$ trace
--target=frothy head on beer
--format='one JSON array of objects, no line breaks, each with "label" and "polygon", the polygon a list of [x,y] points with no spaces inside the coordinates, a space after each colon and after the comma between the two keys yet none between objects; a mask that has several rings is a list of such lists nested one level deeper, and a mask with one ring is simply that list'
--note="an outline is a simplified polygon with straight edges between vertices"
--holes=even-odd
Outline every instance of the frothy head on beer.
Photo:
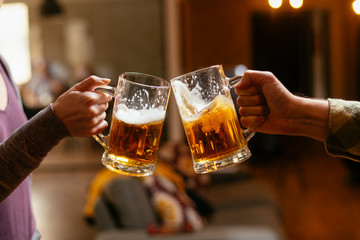
[{"label": "frothy head on beer", "polygon": [[[201,97],[198,88],[193,88],[190,92],[184,83],[178,81],[173,83],[174,88],[177,93],[175,96],[178,103],[183,121],[187,122],[191,121],[195,121],[201,117],[205,114],[215,113],[218,112],[218,109],[233,109],[233,104],[229,99],[222,95],[217,96],[210,102],[204,101]],[[216,114],[212,115],[216,117]]]},{"label": "frothy head on beer", "polygon": [[114,113],[117,119],[127,123],[130,124],[143,124],[153,122],[163,121],[164,120],[166,111],[165,110],[160,108],[154,109],[144,109],[140,110],[130,109],[128,108],[124,105],[119,105],[117,111]]},{"label": "frothy head on beer", "polygon": [[200,89],[197,87],[195,87],[191,90],[189,90],[187,86],[183,82],[179,81],[174,81],[173,84],[173,89],[175,93],[175,97],[177,102],[180,107],[180,111],[182,111],[182,115],[190,116],[199,113],[203,109],[205,108],[207,104],[203,99],[201,96]]}]

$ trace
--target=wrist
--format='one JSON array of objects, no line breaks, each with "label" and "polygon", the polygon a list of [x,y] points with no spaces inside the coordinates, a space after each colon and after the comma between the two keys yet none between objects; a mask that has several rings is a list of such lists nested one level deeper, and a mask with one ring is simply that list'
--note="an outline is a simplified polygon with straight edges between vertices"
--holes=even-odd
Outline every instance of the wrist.
[{"label": "wrist", "polygon": [[300,97],[296,97],[298,102],[299,102],[297,111],[298,120],[297,118],[298,123],[294,125],[297,126],[295,130],[295,134],[308,137],[324,142],[326,137],[329,109],[329,104],[327,100]]}]

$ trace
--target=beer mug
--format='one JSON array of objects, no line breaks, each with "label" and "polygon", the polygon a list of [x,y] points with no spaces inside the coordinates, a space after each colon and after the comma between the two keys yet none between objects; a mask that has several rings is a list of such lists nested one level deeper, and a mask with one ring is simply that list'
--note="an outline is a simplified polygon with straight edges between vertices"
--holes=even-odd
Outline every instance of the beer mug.
[{"label": "beer mug", "polygon": [[230,79],[225,76],[222,65],[216,65],[179,76],[170,80],[182,121],[185,132],[192,155],[193,161],[193,166],[196,173],[206,173],[232,166],[248,159],[251,155],[250,151],[247,145],[248,140],[254,135],[252,131],[248,130],[243,130],[240,125],[230,93],[230,88],[236,84],[243,76],[236,76]]},{"label": "beer mug", "polygon": [[169,82],[157,77],[140,73],[124,73],[119,76],[118,84],[116,88],[98,88],[94,91],[100,91],[114,96],[114,105],[112,113],[112,120],[108,137],[101,134],[93,136],[105,149],[102,159],[102,163],[109,169],[115,172],[132,176],[144,176],[152,174],[156,169],[158,148],[171,88]]}]

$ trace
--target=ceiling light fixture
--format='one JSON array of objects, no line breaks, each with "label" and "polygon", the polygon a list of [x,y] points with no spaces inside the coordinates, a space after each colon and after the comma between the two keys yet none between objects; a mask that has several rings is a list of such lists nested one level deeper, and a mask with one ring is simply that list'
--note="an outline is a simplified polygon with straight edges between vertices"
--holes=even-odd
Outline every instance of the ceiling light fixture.
[{"label": "ceiling light fixture", "polygon": [[360,13],[360,0],[355,0],[352,5],[353,9],[355,12],[355,13],[359,15]]},{"label": "ceiling light fixture", "polygon": [[303,4],[303,0],[290,0],[290,5],[294,8],[298,9],[299,7],[300,9]]},{"label": "ceiling light fixture", "polygon": [[268,0],[269,4],[272,8],[276,8],[276,9],[280,7],[281,7],[282,3],[282,0]]}]

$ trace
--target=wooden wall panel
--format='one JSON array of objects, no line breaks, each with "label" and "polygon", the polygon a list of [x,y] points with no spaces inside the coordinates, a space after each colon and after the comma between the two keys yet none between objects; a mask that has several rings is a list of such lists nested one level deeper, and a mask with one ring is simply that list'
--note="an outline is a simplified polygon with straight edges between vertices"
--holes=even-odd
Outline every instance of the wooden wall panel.
[{"label": "wooden wall panel", "polygon": [[226,67],[238,64],[244,64],[248,65],[250,61],[249,42],[249,27],[246,6],[243,1],[235,0],[183,0],[183,20],[184,54],[184,70],[188,72],[198,68],[205,67],[216,64],[222,64]]}]

